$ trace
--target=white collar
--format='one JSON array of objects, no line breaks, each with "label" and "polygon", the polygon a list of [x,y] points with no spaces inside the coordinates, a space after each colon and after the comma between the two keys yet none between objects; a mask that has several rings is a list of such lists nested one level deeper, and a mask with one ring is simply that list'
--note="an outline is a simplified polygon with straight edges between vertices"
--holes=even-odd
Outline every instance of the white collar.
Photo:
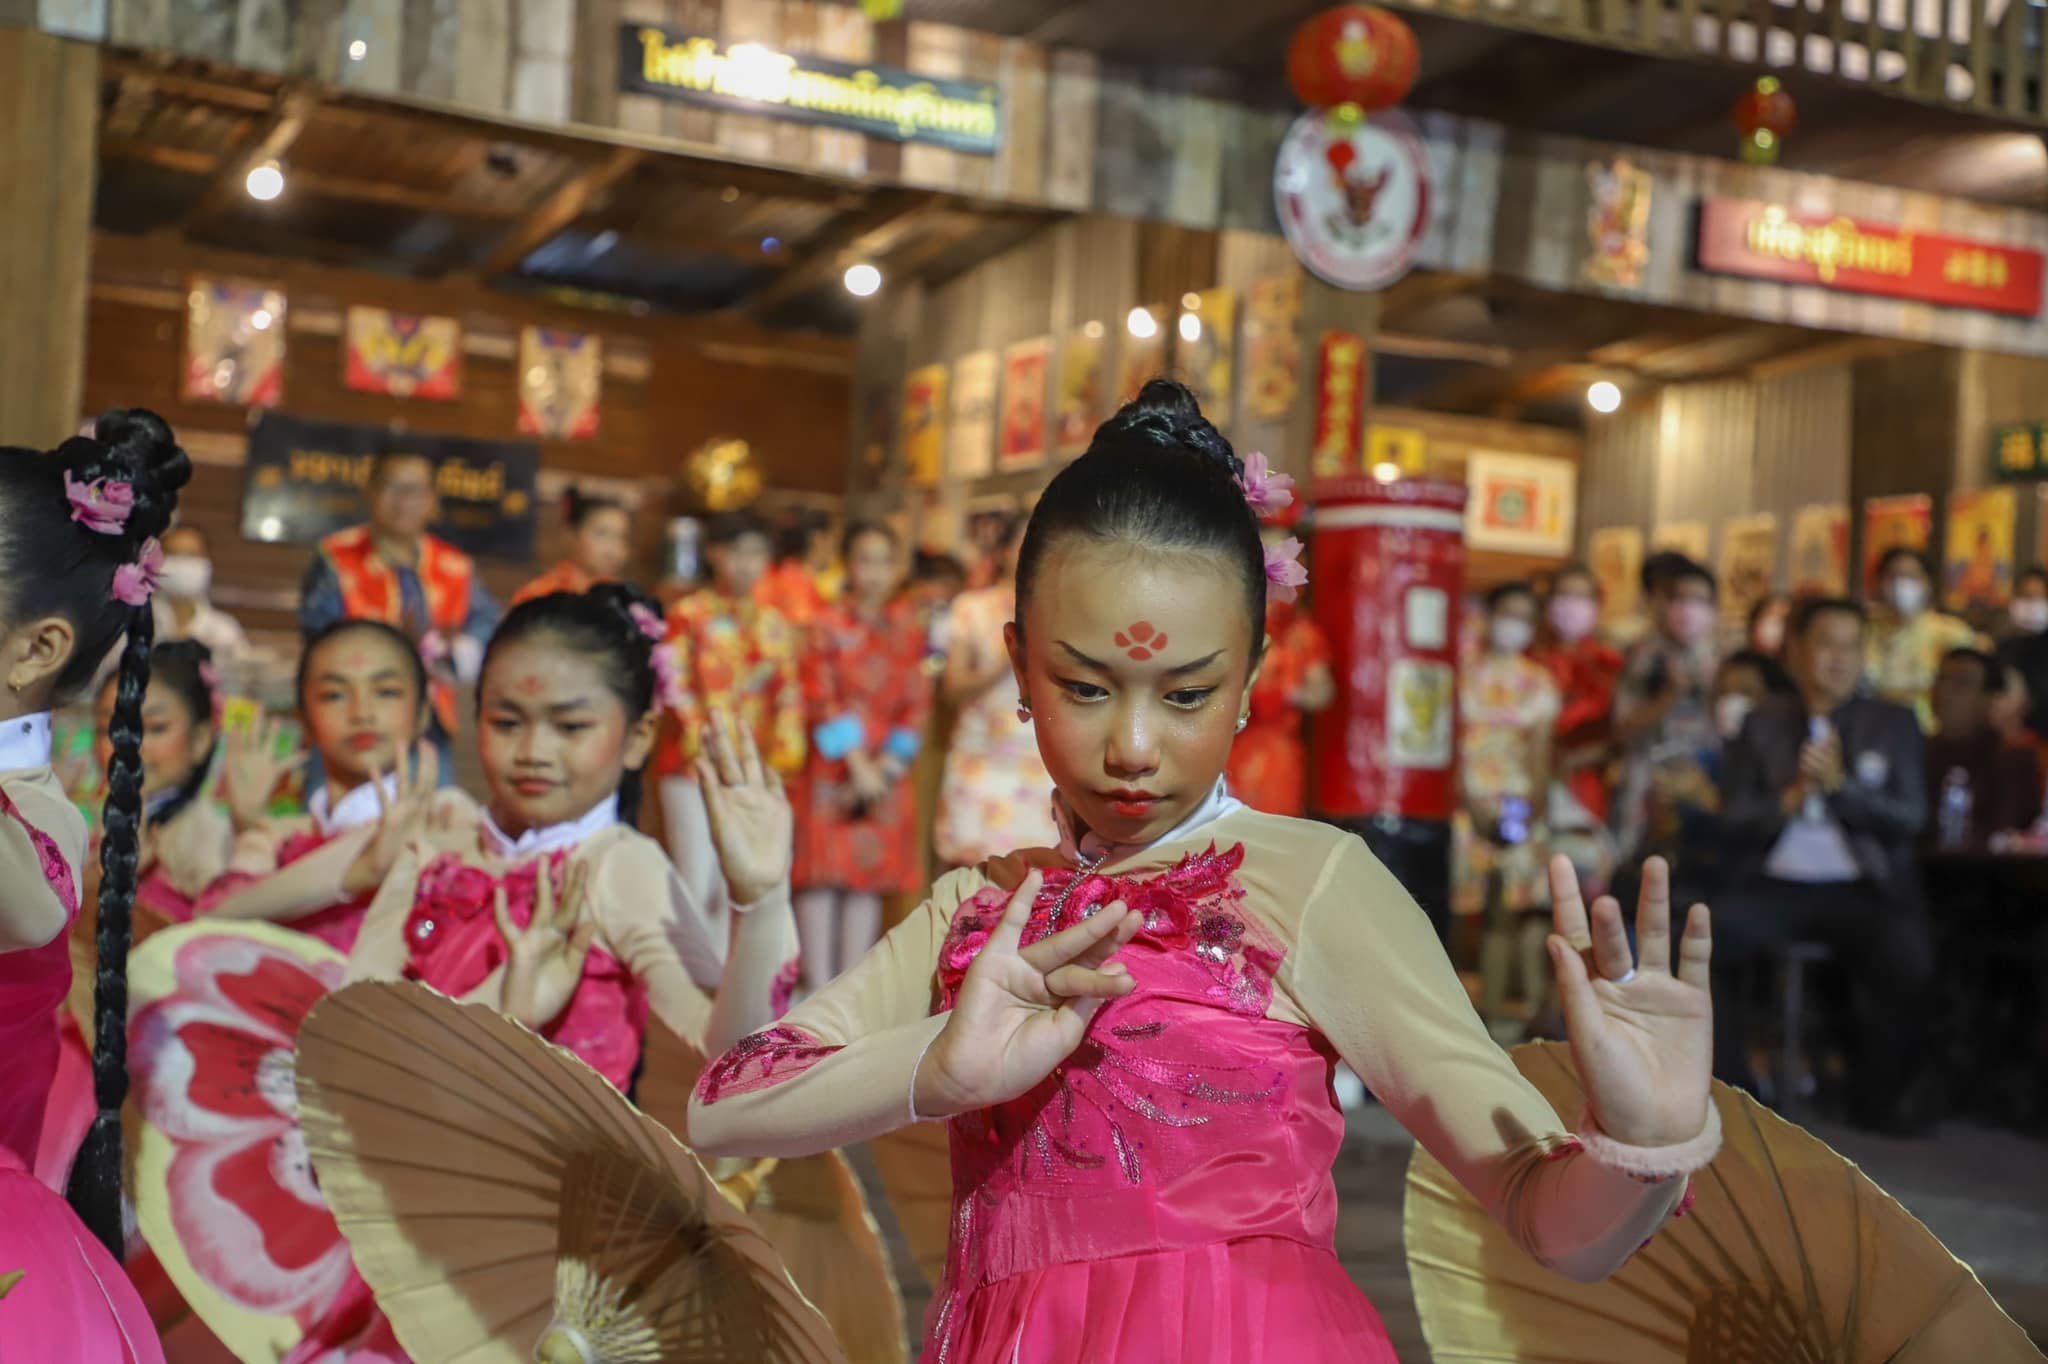
[{"label": "white collar", "polygon": [[618,822],[618,796],[615,792],[577,819],[541,828],[530,829],[515,839],[503,832],[487,809],[482,812],[481,827],[485,847],[494,854],[506,857],[519,857],[547,853],[579,844],[592,835]]},{"label": "white collar", "polygon": [[1052,801],[1054,819],[1059,833],[1059,851],[1066,861],[1087,869],[1140,851],[1148,847],[1182,838],[1244,806],[1229,791],[1225,779],[1220,776],[1209,794],[1178,825],[1147,844],[1112,845],[1090,831],[1076,837],[1077,823],[1066,800],[1055,790]]},{"label": "white collar", "polygon": [[[397,787],[396,774],[389,774],[379,781],[362,783],[351,790],[337,802],[332,800],[331,788],[323,785],[307,799],[307,812],[325,837],[378,822],[387,800],[395,798]],[[382,787],[383,800],[379,795],[378,786]]]},{"label": "white collar", "polygon": [[0,770],[18,770],[49,766],[51,761],[52,747],[51,712],[43,712],[16,717],[0,723]]}]

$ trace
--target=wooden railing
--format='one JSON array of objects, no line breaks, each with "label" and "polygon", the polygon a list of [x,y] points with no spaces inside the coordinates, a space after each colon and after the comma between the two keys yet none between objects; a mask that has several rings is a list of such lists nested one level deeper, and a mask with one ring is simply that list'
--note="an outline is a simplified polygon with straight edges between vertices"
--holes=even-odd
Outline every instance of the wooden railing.
[{"label": "wooden railing", "polygon": [[1900,97],[2030,122],[2048,123],[2048,45],[2043,43],[2044,11],[2029,0],[1387,0],[1398,8],[1477,20],[1572,40],[1672,57],[1720,59],[1784,73],[1803,72],[1862,84]]}]

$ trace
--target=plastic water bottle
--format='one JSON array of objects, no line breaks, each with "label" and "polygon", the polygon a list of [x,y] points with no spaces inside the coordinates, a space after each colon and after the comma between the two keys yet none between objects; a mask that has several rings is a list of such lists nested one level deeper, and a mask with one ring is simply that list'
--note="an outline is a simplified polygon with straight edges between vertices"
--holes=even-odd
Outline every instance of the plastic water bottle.
[{"label": "plastic water bottle", "polygon": [[1968,772],[1962,767],[1952,767],[1943,780],[1937,819],[1938,845],[1945,850],[1963,849],[1969,843],[1973,808],[1973,793]]},{"label": "plastic water bottle", "polygon": [[[1817,824],[1824,822],[1827,817],[1825,800],[1818,792],[1809,790],[1803,802],[1801,817],[1806,823]],[[1825,717],[1812,715],[1809,719],[1809,741],[1817,745],[1826,742],[1832,732],[1831,722]]]}]

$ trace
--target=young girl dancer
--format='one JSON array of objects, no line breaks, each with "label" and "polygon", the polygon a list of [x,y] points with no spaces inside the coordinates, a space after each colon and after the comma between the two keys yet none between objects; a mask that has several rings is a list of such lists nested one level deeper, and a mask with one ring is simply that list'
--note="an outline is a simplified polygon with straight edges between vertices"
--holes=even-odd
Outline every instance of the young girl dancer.
[{"label": "young girl dancer", "polygon": [[264,919],[316,936],[346,954],[353,946],[369,905],[420,819],[429,815],[456,828],[473,822],[473,802],[456,790],[436,791],[439,770],[430,746],[411,772],[403,771],[405,755],[421,742],[429,717],[427,675],[416,649],[403,633],[381,622],[344,619],[317,634],[302,654],[297,687],[301,716],[326,778],[302,819],[268,820],[265,812],[278,785],[301,758],[279,759],[274,728],[263,724],[231,741],[226,786],[234,821],[242,830],[229,868],[201,897],[198,912],[225,919]]},{"label": "young girl dancer", "polygon": [[624,573],[632,552],[632,514],[622,502],[606,496],[585,493],[572,485],[565,493],[562,504],[563,525],[568,538],[568,555],[545,573],[523,586],[512,598],[513,605],[558,592],[581,593],[601,583],[615,581]]},{"label": "young girl dancer", "polygon": [[[159,1364],[163,1356],[142,1304],[120,1268],[121,1107],[125,1093],[126,956],[143,815],[142,715],[150,668],[150,595],[162,556],[160,541],[191,468],[163,422],[152,414],[130,410],[101,417],[92,436],[71,438],[52,453],[0,448],[0,764],[0,1185],[0,1342],[24,1359]],[[88,690],[104,659],[124,636],[112,725],[97,934],[97,1043],[92,1065],[97,1114],[75,1167],[72,1190],[84,1224],[28,1172],[58,1056],[58,1009],[71,983],[67,927],[75,914],[88,831],[50,772],[50,709]]]},{"label": "young girl dancer", "polygon": [[1675,974],[1662,864],[1646,884],[1633,963],[1618,907],[1603,899],[1588,917],[1567,869],[1557,872],[1555,962],[1591,1107],[1571,1134],[1486,1035],[1424,914],[1357,839],[1327,826],[1249,811],[1218,783],[1256,662],[1269,578],[1254,513],[1287,493],[1245,469],[1179,386],[1156,381],[1099,432],[1089,452],[1056,476],[1038,504],[1020,555],[1009,655],[1057,793],[1061,844],[958,871],[843,978],[706,1069],[690,1109],[692,1144],[709,1153],[794,1155],[861,1140],[916,1120],[949,1118],[955,1202],[948,1270],[929,1323],[927,1361],[1185,1361],[1393,1360],[1384,1329],[1335,1256],[1332,1163],[1344,1133],[1330,1078],[1339,1056],[1534,1256],[1577,1278],[1611,1273],[1678,1206],[1687,1178],[1717,1147],[1709,1100],[1708,916],[1692,911]]}]

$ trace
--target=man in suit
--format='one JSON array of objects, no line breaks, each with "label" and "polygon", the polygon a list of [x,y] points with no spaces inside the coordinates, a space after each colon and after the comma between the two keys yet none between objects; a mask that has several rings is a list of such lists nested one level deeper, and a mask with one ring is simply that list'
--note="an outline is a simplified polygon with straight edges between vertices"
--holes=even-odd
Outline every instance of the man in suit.
[{"label": "man in suit", "polygon": [[1758,707],[1726,754],[1722,822],[1736,870],[1730,891],[1715,909],[1716,1071],[1728,1082],[1754,1088],[1739,981],[1754,968],[1767,967],[1772,950],[1791,941],[1819,941],[1832,947],[1848,969],[1857,1024],[1851,1078],[1852,1116],[1859,1124],[1893,1132],[1925,1121],[1923,1086],[1934,969],[1930,929],[1914,849],[1927,817],[1922,735],[1912,710],[1859,694],[1869,624],[1864,608],[1853,600],[1828,598],[1800,602],[1788,624],[1786,660],[1799,694],[1769,698]]}]

